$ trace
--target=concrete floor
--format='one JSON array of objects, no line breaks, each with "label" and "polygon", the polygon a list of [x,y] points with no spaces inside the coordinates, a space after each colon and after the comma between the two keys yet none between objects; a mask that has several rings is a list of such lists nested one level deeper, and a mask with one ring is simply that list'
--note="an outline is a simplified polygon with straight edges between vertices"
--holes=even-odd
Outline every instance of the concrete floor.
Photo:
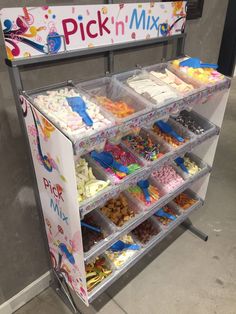
[{"label": "concrete floor", "polygon": [[[83,309],[83,313],[119,314],[123,313],[134,314],[191,314],[236,314],[236,196],[235,190],[236,184],[236,165],[235,161],[236,155],[236,80],[234,80],[228,104],[217,152],[213,171],[210,182],[206,203],[204,208],[193,214],[191,218],[194,224],[209,235],[209,239],[206,243],[179,228],[175,233],[157,247],[144,259],[139,262],[127,275],[123,277],[94,303],[93,307],[88,311]],[[16,312],[18,314],[67,314],[71,313],[68,309],[60,300],[50,287],[37,297]]]}]

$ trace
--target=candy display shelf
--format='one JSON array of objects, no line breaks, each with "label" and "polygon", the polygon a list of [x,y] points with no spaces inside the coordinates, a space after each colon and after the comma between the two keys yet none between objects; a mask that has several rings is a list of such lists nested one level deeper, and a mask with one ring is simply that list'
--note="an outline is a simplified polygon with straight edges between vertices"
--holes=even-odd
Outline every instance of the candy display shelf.
[{"label": "candy display shelf", "polygon": [[[182,156],[186,153],[192,151],[195,147],[216,136],[219,134],[219,127],[210,122],[205,119],[200,115],[192,111],[191,114],[205,129],[207,131],[197,136],[188,130],[192,137],[190,141],[183,146],[173,149],[165,154],[162,158],[155,160],[157,161],[149,165],[145,166],[141,174],[137,174],[130,178],[128,177],[125,183],[122,183],[116,186],[113,186],[112,190],[105,192],[101,195],[97,195],[91,199],[84,201],[79,207],[80,212],[82,217],[96,208],[105,204],[108,199],[113,197],[121,192],[125,190],[129,187],[136,184],[140,179],[145,179],[155,170],[159,168],[164,164],[173,162],[177,157]],[[187,129],[179,125],[181,128],[186,130]],[[154,133],[152,137],[157,137]],[[151,134],[149,129],[146,131]],[[133,150],[129,150],[133,153]]]},{"label": "candy display shelf", "polygon": [[145,212],[141,212],[122,227],[118,229],[112,234],[101,242],[94,246],[89,252],[85,253],[84,257],[86,262],[90,261],[95,257],[101,254],[113,244],[120,238],[124,235],[128,233],[150,217],[160,208],[164,206],[171,201],[178,195],[182,192],[190,187],[195,182],[209,173],[210,173],[211,169],[207,164],[201,163],[201,170],[197,174],[190,177],[181,185],[170,193],[165,195],[154,205],[146,208]]},{"label": "candy display shelf", "polygon": [[[175,7],[175,2],[132,4],[112,4],[110,0],[108,5],[92,5],[54,6],[49,9],[54,15],[47,14],[48,26],[53,24],[59,33],[48,33],[47,27],[43,28],[41,23],[45,18],[44,7],[2,9],[1,18],[8,56],[6,62],[8,66],[19,118],[28,143],[32,165],[32,171],[35,175],[35,188],[39,212],[45,232],[45,238],[51,260],[51,268],[57,291],[74,313],[78,313],[84,302],[87,306],[179,225],[184,223],[192,212],[203,205],[205,199],[210,176],[229,93],[230,79],[210,69],[201,76],[204,81],[209,74],[211,81],[207,83],[199,81],[199,71],[186,72],[176,59],[184,57],[184,30],[186,15],[186,3],[181,1],[181,10]],[[105,269],[103,262],[97,265],[101,272],[103,280],[91,289],[87,282],[90,277],[88,265],[94,263],[123,236],[133,232],[149,221],[153,221],[155,212],[166,205],[181,214],[167,226],[162,226],[160,216],[157,223],[160,232],[155,236],[119,269]],[[86,81],[79,74],[74,83],[68,75],[68,81],[47,86],[40,81],[42,88],[26,91],[22,71],[29,68],[33,71],[38,67],[57,66],[59,61],[73,62],[83,56],[96,56],[102,54],[108,57],[108,73],[94,80]],[[168,62],[146,66],[151,60],[143,60],[143,66],[120,73],[114,73],[115,54],[127,49],[176,42],[177,46]],[[127,158],[122,165],[135,166],[122,174],[114,171],[113,164],[107,169],[92,158],[94,154],[104,151],[109,146],[119,145],[122,154],[113,157],[121,160],[124,155],[132,156],[135,161],[129,164]],[[108,201],[119,203],[120,192],[127,197],[122,225],[116,225],[104,208]],[[134,23],[139,9],[147,15],[151,8],[152,13],[158,18],[160,29],[154,24],[147,39],[147,32]],[[34,38],[35,42],[23,36],[18,40],[15,35],[15,30],[9,25],[12,20],[14,27],[18,27],[21,20],[27,28],[33,17],[34,25],[40,32],[40,36]],[[135,189],[138,182],[143,179],[148,179],[155,192],[151,205],[147,206]],[[70,23],[74,11],[76,16],[91,19],[85,28],[89,39],[79,40],[75,33],[83,29],[84,21],[70,31],[67,23],[79,24],[77,19]],[[83,234],[86,223],[92,216],[95,221],[92,231],[101,233],[97,242],[91,237],[93,245],[84,242]],[[173,200],[185,191],[197,201],[186,210],[181,210]],[[191,162],[196,165],[190,167],[194,174],[184,173],[177,164],[176,157],[182,157],[187,166]],[[168,123],[181,138],[177,144],[169,135],[169,131],[163,131],[159,125]],[[102,27],[95,40],[91,44],[91,24]],[[206,241],[207,236],[192,225],[188,225],[187,229]],[[144,149],[143,145],[137,147],[135,136],[155,144]],[[124,24],[125,34],[118,36],[120,22]],[[155,149],[155,157],[145,155],[150,153],[149,148]],[[172,173],[172,182],[166,183],[165,179]],[[110,22],[117,19],[117,24],[115,28]],[[89,182],[91,189],[86,189],[85,182]],[[11,43],[20,47],[12,50]],[[130,28],[126,22],[127,17],[131,21]],[[98,221],[102,222],[100,228],[95,226]],[[112,30],[106,34],[106,25]],[[119,12],[116,18],[113,12]],[[128,215],[128,206],[132,209]],[[176,172],[174,176],[170,168]],[[170,192],[170,187],[176,186]]]},{"label": "candy display shelf", "polygon": [[202,207],[204,203],[201,199],[196,196],[198,199],[198,201],[188,209],[185,213],[181,215],[169,226],[165,228],[162,228],[160,233],[156,236],[151,239],[146,246],[141,249],[134,257],[129,259],[120,269],[116,270],[109,276],[99,285],[94,288],[89,294],[89,302],[91,302],[95,299],[111,285],[124,274],[142,258],[146,254],[166,237],[175,229],[189,217],[192,212]]}]

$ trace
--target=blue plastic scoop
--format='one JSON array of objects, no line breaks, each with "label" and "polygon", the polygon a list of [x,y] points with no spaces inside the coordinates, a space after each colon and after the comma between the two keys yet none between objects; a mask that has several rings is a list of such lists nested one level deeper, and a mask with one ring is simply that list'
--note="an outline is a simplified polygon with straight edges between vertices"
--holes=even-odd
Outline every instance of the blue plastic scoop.
[{"label": "blue plastic scoop", "polygon": [[167,218],[172,220],[176,220],[176,217],[175,216],[170,214],[166,212],[165,212],[163,208],[162,208],[158,210],[154,215],[158,217],[162,217]]},{"label": "blue plastic scoop", "polygon": [[90,225],[82,221],[81,222],[81,226],[82,226],[96,232],[101,233],[101,229]]},{"label": "blue plastic scoop", "polygon": [[169,134],[170,135],[180,142],[183,142],[184,140],[181,136],[176,133],[170,125],[162,120],[158,120],[160,121],[156,121],[155,124],[157,126],[165,133]]},{"label": "blue plastic scoop", "polygon": [[150,195],[148,190],[149,186],[150,185],[148,180],[141,180],[137,182],[138,187],[141,189],[144,195],[146,202],[150,203],[151,201]]},{"label": "blue plastic scoop", "polygon": [[102,167],[106,169],[110,167],[111,168],[113,168],[119,171],[124,173],[129,174],[129,169],[121,164],[115,161],[111,153],[107,152],[101,152],[99,153],[95,151],[92,151],[91,153],[91,157],[99,163]]},{"label": "blue plastic scoop", "polygon": [[65,254],[66,257],[73,266],[75,264],[75,260],[71,252],[70,253],[67,247],[64,243],[60,243],[59,246],[58,246],[62,253]]},{"label": "blue plastic scoop", "polygon": [[188,170],[184,164],[184,159],[180,157],[177,157],[175,160],[175,162],[182,170],[188,174],[189,174],[189,171]]},{"label": "blue plastic scoop", "polygon": [[217,69],[218,67],[218,65],[217,64],[201,63],[200,59],[198,58],[190,58],[186,60],[185,60],[181,62],[180,61],[180,66],[186,66],[194,68],[210,68]]},{"label": "blue plastic scoop", "polygon": [[83,121],[87,126],[93,126],[93,121],[88,114],[86,110],[86,105],[84,101],[81,97],[77,96],[78,97],[68,97],[66,98],[69,105],[72,109],[74,111],[79,114]]},{"label": "blue plastic scoop", "polygon": [[109,250],[114,251],[112,252],[127,250],[139,250],[140,248],[140,246],[136,244],[128,244],[123,242],[123,241],[120,240],[118,241],[111,246]]}]

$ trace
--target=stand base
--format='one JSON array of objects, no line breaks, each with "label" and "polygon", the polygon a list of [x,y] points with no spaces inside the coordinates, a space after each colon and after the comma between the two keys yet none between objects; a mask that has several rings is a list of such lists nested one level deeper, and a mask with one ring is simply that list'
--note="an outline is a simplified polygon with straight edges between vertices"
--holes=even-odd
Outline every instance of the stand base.
[{"label": "stand base", "polygon": [[195,235],[201,239],[206,242],[208,239],[208,235],[203,232],[197,228],[193,225],[190,219],[186,219],[181,225],[183,227],[188,230]]}]

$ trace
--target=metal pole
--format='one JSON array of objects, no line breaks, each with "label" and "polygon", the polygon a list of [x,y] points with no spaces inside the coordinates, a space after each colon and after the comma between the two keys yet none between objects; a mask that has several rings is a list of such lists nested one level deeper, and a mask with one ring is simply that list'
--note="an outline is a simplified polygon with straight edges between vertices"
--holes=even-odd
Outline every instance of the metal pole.
[{"label": "metal pole", "polygon": [[208,239],[208,235],[203,232],[197,228],[193,225],[190,219],[185,220],[182,224],[181,224],[183,228],[187,229],[188,230],[195,235],[201,239],[206,242]]},{"label": "metal pole", "polygon": [[[108,73],[110,74],[114,73],[114,53],[113,51],[109,51],[108,54]],[[107,0],[107,1],[108,4],[112,4],[113,2],[113,0]]]}]

